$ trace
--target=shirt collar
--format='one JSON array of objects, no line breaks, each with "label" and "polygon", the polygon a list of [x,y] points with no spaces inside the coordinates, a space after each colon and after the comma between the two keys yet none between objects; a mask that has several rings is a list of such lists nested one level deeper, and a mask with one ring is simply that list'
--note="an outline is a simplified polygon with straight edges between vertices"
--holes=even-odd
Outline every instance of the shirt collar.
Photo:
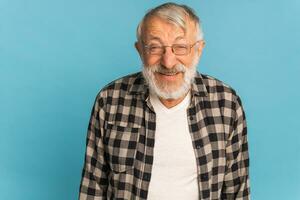
[{"label": "shirt collar", "polygon": [[207,88],[204,82],[204,80],[202,76],[198,71],[195,77],[193,84],[192,82],[191,93],[192,91],[192,96],[197,96],[201,97],[208,96]]},{"label": "shirt collar", "polygon": [[148,84],[147,84],[145,79],[144,78],[142,73],[140,73],[142,72],[138,73],[136,77],[129,90],[129,94],[133,95],[142,94],[149,94],[149,89]]}]

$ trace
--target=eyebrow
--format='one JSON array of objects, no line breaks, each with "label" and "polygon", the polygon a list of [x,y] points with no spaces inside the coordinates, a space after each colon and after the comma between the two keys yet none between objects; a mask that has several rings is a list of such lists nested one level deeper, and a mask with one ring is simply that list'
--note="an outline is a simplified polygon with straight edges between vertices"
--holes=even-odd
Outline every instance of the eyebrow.
[{"label": "eyebrow", "polygon": [[179,36],[175,38],[175,42],[177,40],[181,40],[181,39],[185,40],[185,38],[183,36]]},{"label": "eyebrow", "polygon": [[161,39],[158,37],[154,36],[150,36],[149,40],[157,40],[161,43],[162,43]]},{"label": "eyebrow", "polygon": [[[163,43],[161,39],[162,38],[160,38],[156,36],[151,36],[150,34],[149,39],[149,41],[157,40],[158,41],[161,43]],[[179,36],[175,38],[174,42],[178,41],[179,40],[186,40],[183,36]]]}]

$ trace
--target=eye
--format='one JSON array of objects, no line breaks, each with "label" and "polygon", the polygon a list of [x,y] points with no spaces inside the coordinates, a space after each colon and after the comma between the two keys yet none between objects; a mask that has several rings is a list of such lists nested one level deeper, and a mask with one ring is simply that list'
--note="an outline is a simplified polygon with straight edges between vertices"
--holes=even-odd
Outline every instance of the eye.
[{"label": "eye", "polygon": [[158,45],[149,45],[148,48],[149,52],[152,53],[160,53],[163,49],[163,47]]},{"label": "eye", "polygon": [[150,45],[149,48],[150,50],[154,50],[161,49],[161,46],[155,45]]},{"label": "eye", "polygon": [[173,46],[173,50],[175,54],[180,54],[178,55],[185,54],[186,54],[188,50],[188,46],[184,44],[174,44]]},{"label": "eye", "polygon": [[187,45],[183,44],[174,44],[173,47],[175,49],[181,50],[186,49],[187,49]]}]

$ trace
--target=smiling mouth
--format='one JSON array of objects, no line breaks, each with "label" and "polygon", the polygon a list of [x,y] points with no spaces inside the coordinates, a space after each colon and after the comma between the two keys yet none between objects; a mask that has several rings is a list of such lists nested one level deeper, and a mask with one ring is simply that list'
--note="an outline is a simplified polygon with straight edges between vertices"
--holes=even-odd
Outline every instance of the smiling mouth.
[{"label": "smiling mouth", "polygon": [[167,76],[173,76],[178,74],[180,72],[176,72],[174,73],[159,73],[159,74]]}]

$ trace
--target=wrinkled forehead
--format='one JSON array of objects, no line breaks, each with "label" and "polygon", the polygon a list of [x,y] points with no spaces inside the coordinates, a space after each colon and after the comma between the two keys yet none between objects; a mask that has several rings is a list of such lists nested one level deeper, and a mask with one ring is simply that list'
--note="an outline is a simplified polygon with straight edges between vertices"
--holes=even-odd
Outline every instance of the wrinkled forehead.
[{"label": "wrinkled forehead", "polygon": [[[188,40],[193,40],[197,38],[197,22],[193,21],[193,20],[186,16],[182,21],[182,23],[178,23],[178,20],[176,21],[156,16],[152,16],[144,20],[144,22],[142,28],[141,35],[143,40],[147,38],[151,34],[155,33],[159,34],[160,32],[162,33],[171,32],[174,34],[178,34],[176,35],[184,37]],[[168,29],[166,29],[166,25],[168,25]]]}]

